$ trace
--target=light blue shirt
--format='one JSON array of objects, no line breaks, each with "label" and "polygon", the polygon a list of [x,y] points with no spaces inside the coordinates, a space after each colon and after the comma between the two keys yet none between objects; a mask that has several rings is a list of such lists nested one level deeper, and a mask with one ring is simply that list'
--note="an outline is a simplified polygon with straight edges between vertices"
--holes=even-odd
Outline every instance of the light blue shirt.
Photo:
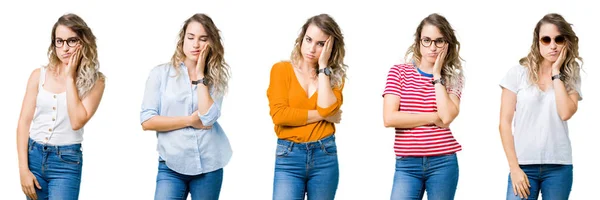
[{"label": "light blue shirt", "polygon": [[[190,175],[196,175],[211,172],[223,168],[230,160],[232,153],[231,147],[227,137],[217,120],[220,116],[221,108],[223,97],[214,95],[211,88],[211,96],[214,101],[206,114],[198,113],[199,117],[204,126],[213,126],[210,130],[197,129],[192,127],[187,127],[175,130],[163,132],[157,131],[159,159],[164,160],[167,166],[172,170],[181,174]],[[182,62],[179,67],[179,76],[176,69],[169,63],[157,66],[152,69],[146,82],[146,86],[140,114],[140,123],[158,115],[167,117],[186,116],[192,115],[198,108],[197,86],[191,84],[186,67]]]}]

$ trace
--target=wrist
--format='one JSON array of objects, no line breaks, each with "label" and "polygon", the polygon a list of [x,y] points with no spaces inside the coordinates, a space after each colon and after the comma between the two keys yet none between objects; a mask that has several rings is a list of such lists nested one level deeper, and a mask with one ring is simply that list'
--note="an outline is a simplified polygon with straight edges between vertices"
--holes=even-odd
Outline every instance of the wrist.
[{"label": "wrist", "polygon": [[520,166],[517,164],[509,164],[510,171],[519,170],[521,170]]},{"label": "wrist", "polygon": [[66,80],[69,82],[73,82],[74,83],[76,79],[76,77],[77,76],[70,74],[66,76]]},{"label": "wrist", "polygon": [[193,114],[189,116],[188,117],[186,121],[186,126],[193,126],[195,120],[197,119],[195,119],[197,116],[195,112],[194,114]]},{"label": "wrist", "polygon": [[429,116],[429,117],[428,121],[432,124],[434,124],[439,118],[438,114],[436,113],[438,112],[432,112]]},{"label": "wrist", "polygon": [[317,74],[319,76],[321,75],[319,74],[324,74],[326,76],[330,76],[332,72],[330,68],[326,67],[324,68],[322,68],[318,69]]},{"label": "wrist", "polygon": [[560,74],[560,70],[557,70],[553,69],[551,73],[552,76],[559,75]]},{"label": "wrist", "polygon": [[20,172],[25,171],[29,171],[29,167],[26,165],[19,165],[19,170]]},{"label": "wrist", "polygon": [[198,69],[197,68],[196,73],[197,78],[203,78],[205,74],[204,73],[205,69],[204,71],[204,68],[200,68],[202,69]]},{"label": "wrist", "polygon": [[551,79],[552,81],[557,80],[557,79],[562,81],[563,79],[563,75],[559,73],[555,75],[552,75]]},{"label": "wrist", "polygon": [[431,82],[434,86],[439,84],[440,85],[445,86],[446,82],[445,79],[440,76],[436,77],[434,74],[434,77],[432,81]]}]

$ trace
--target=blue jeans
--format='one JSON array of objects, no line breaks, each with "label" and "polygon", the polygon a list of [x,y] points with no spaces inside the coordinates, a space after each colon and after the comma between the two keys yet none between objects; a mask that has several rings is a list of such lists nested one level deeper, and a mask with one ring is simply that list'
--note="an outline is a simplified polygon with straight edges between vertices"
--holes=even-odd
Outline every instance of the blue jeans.
[{"label": "blue jeans", "polygon": [[[571,190],[573,179],[573,165],[545,164],[535,164],[533,165],[520,165],[521,168],[527,176],[531,187],[529,188],[530,194],[526,199],[537,200],[541,189],[542,197],[545,200],[564,200],[568,199]],[[509,174],[506,200],[516,200],[521,199],[518,195],[514,195],[512,185],[510,174]]]},{"label": "blue jeans", "polygon": [[303,200],[307,194],[309,200],[333,200],[338,186],[339,172],[335,137],[332,135],[314,142],[300,143],[296,143],[280,139],[277,142],[276,158],[273,191],[273,200]]},{"label": "blue jeans", "polygon": [[450,200],[454,199],[458,181],[459,173],[458,161],[455,153],[452,154],[436,156],[414,157],[397,157],[395,174],[391,197],[392,200],[418,200],[422,199],[425,191],[427,191],[427,196],[428,200]]},{"label": "blue jeans", "polygon": [[60,146],[45,145],[29,139],[28,146],[28,163],[29,169],[33,174],[42,188],[41,190],[36,187],[35,188],[38,199],[43,200],[47,199],[52,200],[74,200],[78,199],[80,188],[83,161],[82,157],[81,144],[77,144]]},{"label": "blue jeans", "polygon": [[155,196],[155,200],[186,200],[189,192],[193,200],[215,200],[219,199],[223,176],[223,168],[212,172],[196,175],[186,175],[178,173],[168,168],[164,161],[159,162]]}]

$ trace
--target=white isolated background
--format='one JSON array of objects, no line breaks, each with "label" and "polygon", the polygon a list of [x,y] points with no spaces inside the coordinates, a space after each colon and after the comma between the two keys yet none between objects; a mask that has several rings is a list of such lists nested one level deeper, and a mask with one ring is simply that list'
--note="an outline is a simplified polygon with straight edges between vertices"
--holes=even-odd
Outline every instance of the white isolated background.
[{"label": "white isolated background", "polygon": [[340,1],[199,1],[13,1],[3,1],[0,6],[2,79],[0,78],[2,112],[0,116],[3,130],[0,139],[0,150],[3,154],[0,176],[1,199],[23,199],[19,178],[15,140],[16,127],[27,80],[32,70],[48,63],[46,55],[52,26],[61,15],[70,12],[80,15],[96,34],[101,70],[107,75],[106,89],[99,110],[85,128],[83,172],[80,199],[153,199],[157,169],[156,139],[154,132],[143,132],[139,123],[139,113],[146,79],[152,67],[169,61],[174,51],[177,35],[184,20],[196,13],[208,13],[222,32],[227,60],[232,70],[229,92],[225,99],[220,122],[229,137],[234,153],[229,165],[225,167],[221,199],[271,199],[276,141],[266,96],[271,66],[278,61],[288,59],[296,37],[306,19],[319,13],[328,13],[338,22],[345,36],[346,48],[346,62],[349,66],[348,78],[344,92],[343,119],[336,134],[339,154],[340,176],[336,199],[389,199],[394,176],[393,129],[384,129],[382,121],[382,93],[389,68],[401,62],[419,22],[430,13],[439,12],[451,22],[462,45],[460,54],[466,61],[464,65],[467,82],[463,93],[460,116],[451,124],[454,135],[463,146],[463,151],[458,153],[460,173],[456,199],[505,199],[508,170],[498,131],[501,88],[497,85],[509,68],[529,52],[534,25],[547,13],[559,12],[572,24],[580,39],[580,55],[584,58],[583,97],[577,113],[569,121],[574,161],[574,181],[571,199],[596,199],[597,163],[599,132],[595,127],[600,99],[598,85],[600,64],[597,55],[600,41],[597,21],[600,17],[589,1],[506,1],[484,2],[449,1],[409,1],[405,2],[369,1],[356,2]]}]

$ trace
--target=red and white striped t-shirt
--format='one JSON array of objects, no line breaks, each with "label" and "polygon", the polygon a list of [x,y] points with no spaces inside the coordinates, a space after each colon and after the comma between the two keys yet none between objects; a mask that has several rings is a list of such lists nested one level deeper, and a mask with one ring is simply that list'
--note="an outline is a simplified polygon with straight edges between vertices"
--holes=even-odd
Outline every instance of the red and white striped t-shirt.
[{"label": "red and white striped t-shirt", "polygon": [[[435,88],[431,81],[433,80],[432,76],[427,76],[418,72],[414,66],[409,64],[394,65],[390,70],[387,79],[385,90],[383,95],[395,95],[400,96],[399,112],[418,113],[437,112]],[[454,138],[449,128],[441,128],[432,124],[408,129],[396,128],[394,150],[397,156],[434,156],[454,153],[461,150],[461,146]],[[448,93],[456,95],[460,98],[462,88],[448,88]]]}]

